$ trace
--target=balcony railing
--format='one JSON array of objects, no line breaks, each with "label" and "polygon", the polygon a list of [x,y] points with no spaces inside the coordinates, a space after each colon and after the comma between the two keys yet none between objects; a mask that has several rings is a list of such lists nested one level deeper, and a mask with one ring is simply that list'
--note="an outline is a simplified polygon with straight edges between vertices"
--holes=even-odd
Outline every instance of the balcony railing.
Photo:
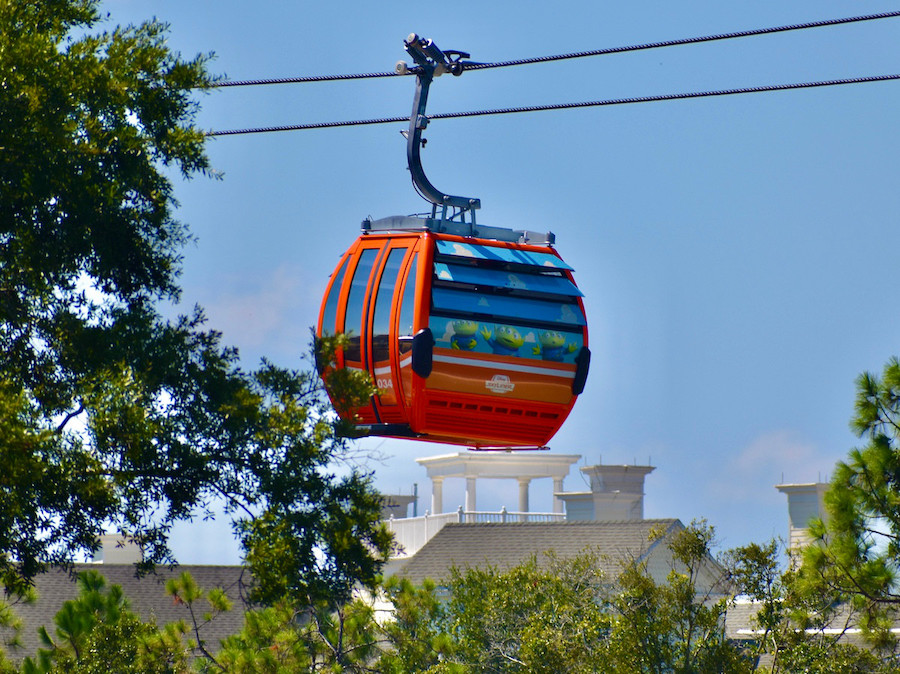
[{"label": "balcony railing", "polygon": [[401,549],[394,554],[394,558],[405,558],[414,554],[447,523],[461,523],[465,524],[478,523],[547,522],[558,522],[565,521],[566,517],[564,513],[516,512],[503,508],[499,511],[464,511],[460,506],[456,512],[442,513],[431,515],[427,513],[424,516],[398,519],[391,517],[386,523],[390,531],[394,533],[395,542]]}]

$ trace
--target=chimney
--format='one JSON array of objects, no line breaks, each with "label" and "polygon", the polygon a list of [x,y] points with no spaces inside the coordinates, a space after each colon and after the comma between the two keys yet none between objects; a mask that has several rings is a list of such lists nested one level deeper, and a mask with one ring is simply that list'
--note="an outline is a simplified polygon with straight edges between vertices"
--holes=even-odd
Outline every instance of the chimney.
[{"label": "chimney", "polygon": [[581,471],[590,477],[591,491],[595,521],[621,521],[642,520],[644,515],[643,504],[645,476],[656,469],[652,466],[620,465],[595,465],[581,468]]},{"label": "chimney", "polygon": [[141,548],[131,539],[118,534],[104,534],[99,537],[100,546],[93,556],[93,562],[107,564],[135,564],[141,562],[143,557]]},{"label": "chimney", "polygon": [[408,517],[408,506],[415,501],[417,495],[393,494],[383,494],[380,496],[381,502],[381,516],[382,520],[389,520],[392,516],[396,519],[402,519]]},{"label": "chimney", "polygon": [[788,501],[789,527],[789,539],[788,544],[790,557],[794,560],[804,547],[810,543],[808,526],[811,519],[819,518],[827,522],[827,512],[824,506],[824,495],[829,486],[829,483],[784,484],[776,485],[776,489],[787,495]]}]

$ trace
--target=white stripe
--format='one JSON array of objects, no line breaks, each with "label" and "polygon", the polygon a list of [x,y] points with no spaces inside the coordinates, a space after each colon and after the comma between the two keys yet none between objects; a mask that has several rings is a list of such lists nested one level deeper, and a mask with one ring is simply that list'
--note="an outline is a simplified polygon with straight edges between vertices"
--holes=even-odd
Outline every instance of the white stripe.
[{"label": "white stripe", "polygon": [[386,367],[376,368],[374,372],[375,372],[376,377],[378,375],[388,374],[392,371],[390,366],[384,366]]},{"label": "white stripe", "polygon": [[574,379],[576,373],[569,371],[564,371],[527,365],[512,364],[490,361],[485,361],[458,357],[439,355],[434,355],[433,360],[437,362],[474,367],[480,367],[488,369],[501,370],[558,377],[569,379]]}]

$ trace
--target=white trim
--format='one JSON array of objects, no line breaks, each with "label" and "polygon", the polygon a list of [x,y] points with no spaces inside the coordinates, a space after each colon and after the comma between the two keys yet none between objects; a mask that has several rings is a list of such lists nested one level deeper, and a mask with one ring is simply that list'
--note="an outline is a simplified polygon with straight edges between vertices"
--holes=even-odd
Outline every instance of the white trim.
[{"label": "white trim", "polygon": [[[819,629],[813,628],[809,628],[801,631],[811,635],[819,634],[824,635],[859,635],[863,633],[862,629],[858,628],[823,628]],[[743,628],[734,630],[734,634],[756,636],[764,634],[766,630],[761,629]],[[888,631],[893,634],[900,634],[900,628],[892,628]]]},{"label": "white trim", "polygon": [[491,361],[484,361],[467,358],[439,355],[434,355],[433,360],[437,362],[496,370],[501,370],[531,374],[535,374],[547,376],[553,376],[566,379],[574,379],[575,375],[574,372],[527,365],[513,364]]}]

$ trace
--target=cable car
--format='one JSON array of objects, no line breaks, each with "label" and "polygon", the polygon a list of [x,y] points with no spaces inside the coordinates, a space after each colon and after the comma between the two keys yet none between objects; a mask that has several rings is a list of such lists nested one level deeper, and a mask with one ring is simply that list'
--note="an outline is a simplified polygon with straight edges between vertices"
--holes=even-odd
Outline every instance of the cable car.
[{"label": "cable car", "polygon": [[328,284],[320,312],[316,336],[343,333],[349,337],[349,344],[337,352],[335,362],[319,366],[367,371],[379,390],[365,406],[340,412],[353,417],[362,433],[465,445],[477,449],[543,448],[560,428],[586,384],[590,358],[582,294],[573,281],[572,270],[555,251],[553,234],[484,226],[474,222],[479,200],[447,195],[433,187],[422,170],[419,154],[428,86],[436,70],[460,73],[468,54],[442,51],[414,34],[406,40],[407,50],[418,63],[416,96],[407,141],[410,170],[417,189],[432,202],[431,217],[401,216],[363,221],[363,233],[343,255]]}]

